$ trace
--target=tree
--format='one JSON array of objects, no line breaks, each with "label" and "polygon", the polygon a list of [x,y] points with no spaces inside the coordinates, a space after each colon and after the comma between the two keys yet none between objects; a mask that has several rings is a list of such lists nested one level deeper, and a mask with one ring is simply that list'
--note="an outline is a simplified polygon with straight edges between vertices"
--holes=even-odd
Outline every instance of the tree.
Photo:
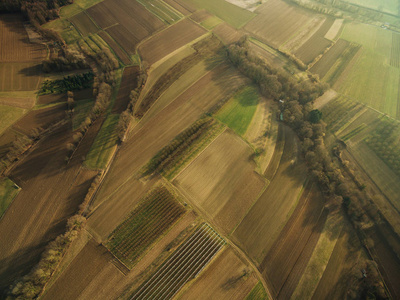
[{"label": "tree", "polygon": [[312,110],[309,114],[309,120],[310,122],[315,124],[319,122],[321,120],[322,116],[322,112],[317,109]]}]

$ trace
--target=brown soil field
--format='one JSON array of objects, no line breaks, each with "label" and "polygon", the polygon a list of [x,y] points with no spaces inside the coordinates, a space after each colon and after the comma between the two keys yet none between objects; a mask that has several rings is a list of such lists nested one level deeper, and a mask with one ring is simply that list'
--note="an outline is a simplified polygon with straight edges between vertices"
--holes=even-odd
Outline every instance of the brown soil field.
[{"label": "brown soil field", "polygon": [[261,263],[269,251],[285,225],[290,214],[297,202],[298,196],[301,191],[306,179],[304,175],[306,171],[304,164],[300,160],[297,137],[294,132],[283,124],[285,141],[283,153],[278,170],[267,188],[250,210],[235,231],[233,236],[250,258],[257,262]]},{"label": "brown soil field", "polygon": [[81,202],[82,202],[96,172],[81,169],[79,164],[75,163],[65,164],[65,158],[67,151],[65,146],[70,137],[71,124],[67,123],[49,136],[40,141],[30,153],[14,168],[9,173],[9,177],[19,185],[22,189],[10,206],[7,212],[0,221],[0,233],[3,242],[0,246],[0,260],[3,262],[0,267],[0,289],[4,290],[14,279],[22,274],[26,274],[37,261],[48,242],[64,231],[67,218],[74,214]]},{"label": "brown soil field", "polygon": [[264,175],[267,179],[271,181],[274,177],[280,165],[281,160],[285,146],[285,135],[286,131],[284,125],[283,127],[281,123],[278,123],[277,134],[277,136],[275,146],[270,162],[267,167],[264,173]]},{"label": "brown soil field", "polygon": [[[146,254],[135,266],[130,272],[124,267],[116,261],[114,257],[102,246],[92,241],[78,255],[45,295],[44,299],[54,299],[54,294],[59,299],[69,299],[71,286],[74,286],[72,293],[74,294],[72,299],[117,299],[126,289],[131,288],[132,284],[137,287],[151,274],[179,244],[173,246],[178,236],[180,236],[179,240],[184,239],[187,234],[182,234],[193,224],[195,217],[192,213],[188,213],[157,243],[157,246],[149,250]],[[68,297],[63,298],[64,292]],[[93,269],[93,265],[99,267]]]},{"label": "brown soil field", "polygon": [[41,81],[41,65],[35,62],[17,63],[0,63],[0,91],[30,91],[37,90]]},{"label": "brown soil field", "polygon": [[119,114],[126,110],[128,105],[130,101],[130,95],[131,91],[137,87],[137,77],[140,72],[140,68],[137,66],[130,67],[126,67],[123,72],[120,87],[113,107],[112,112],[113,113]]},{"label": "brown soil field", "polygon": [[[278,298],[286,299],[279,294],[284,287],[289,276],[307,244],[311,236],[317,229],[319,221],[324,205],[324,200],[315,182],[309,181],[305,188],[297,206],[292,215],[269,252],[259,267],[263,274],[271,285],[270,291]],[[286,296],[291,297],[287,293]]]},{"label": "brown soil field", "polygon": [[251,269],[248,265],[243,262],[230,247],[226,247],[210,264],[202,274],[196,279],[194,283],[187,288],[182,294],[181,292],[179,299],[238,299],[245,299],[246,296],[257,283],[258,280],[255,274],[250,271]]},{"label": "brown soil field", "polygon": [[258,37],[269,45],[275,48],[279,48],[284,43],[288,40],[302,27],[307,25],[307,23],[311,21],[313,17],[308,13],[306,11],[294,6],[289,5],[285,2],[280,0],[269,0],[264,4],[259,6],[255,12],[259,14],[254,18],[245,26],[245,30],[253,34]]},{"label": "brown soil field", "polygon": [[327,18],[325,21],[315,34],[302,45],[294,54],[301,60],[306,64],[312,63],[316,57],[324,52],[326,48],[330,46],[332,42],[324,38],[325,35],[331,27],[334,22],[334,18]]},{"label": "brown soil field", "polygon": [[85,100],[94,98],[93,97],[93,92],[92,88],[87,88],[89,89],[85,89],[76,91],[73,92],[74,97],[74,101]]},{"label": "brown soil field", "polygon": [[164,2],[168,4],[175,9],[182,13],[182,14],[186,16],[196,11],[196,8],[185,2],[181,0],[164,0]]},{"label": "brown soil field", "polygon": [[400,299],[400,285],[398,284],[400,281],[400,263],[399,252],[395,252],[388,240],[392,238],[398,242],[398,237],[388,228],[386,224],[380,224],[376,225],[367,232],[368,236],[374,241],[374,247],[370,249],[374,257],[378,264],[379,269],[390,291],[391,295],[393,299]]},{"label": "brown soil field", "polygon": [[345,299],[345,290],[347,286],[347,280],[352,269],[359,261],[361,253],[359,250],[361,246],[357,237],[353,229],[350,224],[346,222],[346,228],[342,230],[325,270],[312,297],[313,300],[326,299]]},{"label": "brown soil field", "polygon": [[126,53],[106,32],[103,31],[99,33],[99,35],[110,47],[122,62],[123,63],[126,65],[128,65],[132,63],[129,57]]},{"label": "brown soil field", "polygon": [[136,47],[140,40],[135,37],[132,33],[123,26],[121,25],[117,25],[106,29],[106,31],[122,48],[124,50],[130,55],[135,54],[136,50]]},{"label": "brown soil field", "polygon": [[204,223],[198,227],[192,235],[186,239],[183,243],[148,280],[135,291],[132,295],[132,299],[172,299],[177,292],[189,281],[194,279],[210,262],[214,257],[224,246],[225,242],[208,224]]},{"label": "brown soil field", "polygon": [[191,202],[212,217],[225,233],[230,233],[240,220],[241,220],[262,191],[266,185],[266,180],[254,172],[255,167],[255,163],[250,160],[253,150],[238,136],[229,130],[227,130],[218,137],[187,167],[179,174],[173,182]]},{"label": "brown soil field", "polygon": [[10,146],[12,146],[12,144],[18,137],[22,136],[22,134],[16,131],[11,128],[6,129],[4,132],[0,137],[0,160],[6,155],[8,151]]},{"label": "brown soil field", "polygon": [[27,98],[7,97],[0,97],[0,105],[5,105],[22,108],[28,109],[33,108],[33,107],[35,104],[35,98],[33,97]]},{"label": "brown soil field", "polygon": [[[37,104],[45,104],[45,105],[58,103],[67,102],[67,95],[65,94],[51,94],[47,95],[41,95],[38,97]],[[74,97],[75,99],[75,94]]]},{"label": "brown soil field", "polygon": [[143,60],[147,61],[150,65],[154,63],[172,52],[192,41],[196,39],[207,32],[207,31],[195,23],[188,19],[184,19],[171,26],[165,30],[155,35],[151,38],[139,46],[139,50]]},{"label": "brown soil field", "polygon": [[213,33],[217,35],[223,42],[223,43],[228,45],[229,44],[236,42],[244,35],[240,32],[225,22],[218,25],[213,29]]},{"label": "brown soil field", "polygon": [[136,126],[129,135],[128,139],[121,147],[114,161],[95,202],[95,206],[109,197],[117,190],[122,193],[124,189],[128,188],[125,183],[138,172],[142,166],[146,164],[157,152],[182,131],[197,120],[203,113],[207,111],[217,103],[222,100],[228,98],[242,85],[247,81],[235,70],[231,66],[222,65],[209,72],[153,117],[142,126]]},{"label": "brown soil field", "polygon": [[137,43],[165,26],[163,22],[150,12],[142,5],[138,1],[120,0],[106,0],[93,6],[87,10],[88,13],[101,28],[106,30],[120,46],[130,54],[134,54]]},{"label": "brown soil field", "polygon": [[[98,244],[92,239],[80,252],[58,279],[46,293],[42,299],[78,299],[80,295],[83,291],[97,275],[101,273],[105,270],[111,271],[112,280],[123,280],[124,276],[116,267],[110,269],[110,266],[113,266],[111,262],[114,258],[104,246]],[[98,289],[102,288],[99,284]]]},{"label": "brown soil field", "polygon": [[93,34],[99,32],[99,28],[94,24],[92,20],[85,11],[83,11],[79,13],[70,18],[69,19],[69,20],[79,31],[83,36],[88,36],[89,34]]},{"label": "brown soil field", "polygon": [[40,127],[45,128],[52,124],[57,122],[61,120],[65,117],[65,113],[66,105],[61,103],[60,105],[52,106],[44,109],[32,110],[16,122],[13,126],[14,129],[26,134],[30,133],[32,129]]},{"label": "brown soil field", "polygon": [[21,14],[0,14],[0,46],[0,62],[18,62],[39,61],[45,58],[47,54],[45,46],[40,44],[31,44],[26,31],[23,25],[23,18]]},{"label": "brown soil field", "polygon": [[313,73],[318,74],[320,79],[324,78],[324,77],[331,68],[339,58],[347,47],[348,47],[350,43],[349,42],[342,39],[339,39],[321,58],[321,59],[316,62],[309,70]]},{"label": "brown soil field", "polygon": [[206,10],[200,10],[198,11],[197,11],[190,16],[191,19],[198,23],[200,23],[209,18],[210,17],[214,16],[211,14]]}]

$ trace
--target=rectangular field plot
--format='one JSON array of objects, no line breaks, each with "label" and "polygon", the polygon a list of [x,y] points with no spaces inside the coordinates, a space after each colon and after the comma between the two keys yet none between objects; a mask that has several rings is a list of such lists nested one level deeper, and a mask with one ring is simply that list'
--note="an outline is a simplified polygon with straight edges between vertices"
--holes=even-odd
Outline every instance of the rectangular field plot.
[{"label": "rectangular field plot", "polygon": [[179,204],[171,193],[164,187],[158,187],[151,192],[123,223],[118,226],[112,234],[107,246],[114,255],[129,268],[132,268],[136,261],[145,250],[165,232],[185,213],[185,209]]},{"label": "rectangular field plot", "polygon": [[252,155],[253,151],[241,138],[229,130],[227,130],[216,138],[197,158],[176,177],[174,183],[195,205],[200,207],[213,217],[216,222],[222,227],[224,231],[230,232],[235,226],[244,216],[266,185],[266,181],[254,171],[256,165],[248,158]]},{"label": "rectangular field plot", "polygon": [[323,80],[333,85],[340,76],[348,64],[353,58],[356,54],[360,48],[360,46],[354,43],[349,43],[347,40],[339,39],[310,69],[311,72],[318,74],[320,79],[325,79]]},{"label": "rectangular field plot", "polygon": [[393,37],[390,31],[371,25],[350,23],[346,25],[341,36],[342,39],[362,45],[362,51],[357,54],[354,59],[339,78],[334,87],[339,92],[356,100],[364,103],[382,112],[398,118],[400,68],[390,66]]},{"label": "rectangular field plot", "polygon": [[186,16],[196,11],[196,8],[192,5],[188,3],[187,3],[183,0],[164,0],[165,4],[166,3],[181,13]]},{"label": "rectangular field plot", "polygon": [[128,65],[132,63],[129,57],[125,51],[105,32],[103,31],[99,33],[99,35],[109,46],[112,50],[118,57],[122,62],[123,64]]},{"label": "rectangular field plot", "polygon": [[147,281],[132,295],[131,299],[139,300],[140,299],[172,299],[175,294],[190,280],[196,277],[218,252],[224,246],[225,242],[209,225],[205,223],[197,229],[168,259],[156,272],[151,278]]},{"label": "rectangular field plot", "polygon": [[16,62],[39,61],[46,57],[46,49],[44,45],[40,44],[33,44],[29,42],[28,35],[23,25],[23,19],[22,14],[1,14],[0,19],[0,62]]},{"label": "rectangular field plot", "polygon": [[162,1],[160,0],[136,0],[140,3],[148,10],[166,23],[168,24],[172,24],[179,20],[181,17],[181,15],[172,10],[171,8]]},{"label": "rectangular field plot", "polygon": [[294,54],[301,60],[306,64],[310,63],[319,55],[323,53],[325,49],[331,45],[331,41],[324,38],[325,35],[331,27],[335,20],[331,18],[327,18],[323,24],[314,35],[297,50]]},{"label": "rectangular field plot", "polygon": [[[249,267],[230,247],[226,247],[210,264],[204,272],[200,274],[191,286],[182,293],[177,298],[182,300],[201,299],[221,299],[240,300],[245,299],[246,295],[250,293],[251,289],[256,286],[257,280],[256,274],[252,272]],[[260,291],[265,293],[264,289],[261,283]],[[248,298],[251,299],[256,299],[258,298]],[[264,297],[259,299],[266,299]]]},{"label": "rectangular field plot", "polygon": [[257,107],[259,101],[259,97],[258,90],[254,87],[249,86],[245,88],[239,92],[231,99],[223,107],[216,115],[217,119],[226,124],[237,133],[240,135],[244,135],[252,119]]},{"label": "rectangular field plot", "polygon": [[236,28],[241,28],[255,16],[255,14],[249,11],[234,5],[226,1],[222,0],[183,0],[183,1],[193,5],[201,9],[205,9],[231,25]]},{"label": "rectangular field plot", "polygon": [[165,30],[154,36],[140,45],[139,50],[144,60],[150,64],[154,63],[176,50],[206,33],[206,30],[201,27],[188,19],[184,19]]},{"label": "rectangular field plot", "polygon": [[69,21],[80,31],[83,36],[87,36],[88,34],[95,33],[99,31],[99,28],[95,25],[91,19],[87,14],[85,11],[82,12],[70,18]]},{"label": "rectangular field plot", "polygon": [[32,62],[26,63],[0,63],[0,91],[32,91],[38,89],[40,83],[41,77],[41,67],[38,63]]},{"label": "rectangular field plot", "polygon": [[313,17],[305,11],[293,6],[289,5],[283,1],[279,0],[269,0],[255,11],[259,14],[245,26],[245,29],[275,48],[277,48],[287,41],[299,30],[304,26],[307,26],[307,23],[311,21]]}]

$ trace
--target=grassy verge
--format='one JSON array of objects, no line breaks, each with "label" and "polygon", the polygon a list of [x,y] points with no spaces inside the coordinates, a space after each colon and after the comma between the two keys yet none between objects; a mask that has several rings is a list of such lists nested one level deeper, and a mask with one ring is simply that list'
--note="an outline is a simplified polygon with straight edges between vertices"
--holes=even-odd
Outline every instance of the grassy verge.
[{"label": "grassy verge", "polygon": [[94,100],[92,99],[87,100],[76,101],[75,103],[73,119],[73,130],[76,130],[81,124],[84,121],[94,104]]},{"label": "grassy verge", "polygon": [[117,137],[116,127],[118,123],[119,119],[119,115],[113,114],[107,117],[102,126],[85,160],[85,164],[88,168],[93,169],[104,169],[107,165],[117,144],[118,136]]},{"label": "grassy verge", "polygon": [[1,218],[9,206],[20,190],[19,187],[14,184],[10,179],[6,178],[0,180],[0,218]]},{"label": "grassy verge", "polygon": [[104,0],[74,0],[73,4],[62,7],[60,11],[60,16],[63,17],[71,17],[76,14],[80,12],[84,9],[88,8]]},{"label": "grassy verge", "polygon": [[216,115],[217,119],[224,123],[238,134],[240,135],[244,135],[253,117],[258,105],[259,99],[259,95],[257,89],[254,87],[246,87],[236,94],[233,98],[228,101]]}]

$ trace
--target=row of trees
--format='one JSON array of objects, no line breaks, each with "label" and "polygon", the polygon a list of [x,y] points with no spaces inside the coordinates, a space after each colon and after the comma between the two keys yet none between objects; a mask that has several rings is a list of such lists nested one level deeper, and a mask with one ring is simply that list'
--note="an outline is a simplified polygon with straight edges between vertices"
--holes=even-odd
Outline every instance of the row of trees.
[{"label": "row of trees", "polygon": [[45,80],[42,85],[38,93],[42,95],[48,94],[57,93],[55,94],[64,93],[74,90],[79,90],[91,87],[93,80],[94,76],[93,72],[86,72],[88,73],[79,74],[71,76],[64,77],[63,79],[55,80]]},{"label": "row of trees", "polygon": [[71,50],[67,48],[61,50],[61,55],[55,58],[46,59],[42,63],[42,69],[45,73],[56,72],[68,71],[82,69],[87,69],[90,67],[83,55],[75,50]]},{"label": "row of trees", "polygon": [[[312,102],[326,90],[327,85],[319,83],[315,78],[311,77],[306,81],[296,81],[280,71],[271,67],[251,53],[246,40],[242,40],[238,44],[228,47],[228,57],[239,70],[253,80],[260,88],[261,93],[267,97],[279,100],[284,121],[295,131],[300,139],[301,149],[310,172],[319,184],[327,199],[336,203],[342,203],[345,210],[356,228],[361,232],[365,243],[367,236],[362,229],[363,225],[370,222],[369,217],[373,214],[366,210],[366,206],[371,205],[372,201],[362,189],[355,186],[342,171],[339,164],[332,156],[325,145],[324,138],[326,131],[326,125],[321,119],[322,115],[320,111],[313,109]],[[370,288],[377,297],[385,298],[384,290],[380,288],[381,284],[375,282]],[[340,148],[337,146],[335,154],[340,158]]]},{"label": "row of trees", "polygon": [[149,175],[156,172],[161,172],[165,168],[166,168],[170,165],[183,153],[197,140],[208,130],[213,123],[212,119],[206,117],[200,119],[194,123],[188,128],[181,133],[166,146],[157,153],[150,161],[146,166],[144,171],[144,175]]}]

